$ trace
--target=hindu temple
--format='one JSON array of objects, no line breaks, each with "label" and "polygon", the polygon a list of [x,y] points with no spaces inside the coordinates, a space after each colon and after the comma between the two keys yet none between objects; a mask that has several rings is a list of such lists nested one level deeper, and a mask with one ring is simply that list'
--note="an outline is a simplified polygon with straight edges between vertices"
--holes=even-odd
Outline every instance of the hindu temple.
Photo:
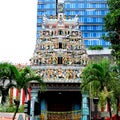
[{"label": "hindu temple", "polygon": [[[66,17],[63,12],[64,6],[64,5],[61,1],[58,5],[58,15],[56,16],[50,16],[50,18],[49,18],[45,15],[43,15],[43,19],[42,26],[41,30],[39,31],[38,32],[39,37],[38,37],[33,55],[31,59],[31,66],[33,70],[35,70],[36,73],[41,76],[43,80],[46,84],[46,89],[44,93],[39,93],[41,117],[41,119],[46,120],[78,120],[83,119],[87,120],[89,116],[88,104],[87,100],[87,96],[82,94],[81,91],[80,87],[81,81],[81,73],[83,68],[87,65],[88,61],[88,56],[86,52],[86,49],[83,43],[82,33],[81,32],[79,28],[80,26],[77,15],[73,18],[66,18]],[[34,94],[35,88],[33,86],[33,90],[32,94]]]}]

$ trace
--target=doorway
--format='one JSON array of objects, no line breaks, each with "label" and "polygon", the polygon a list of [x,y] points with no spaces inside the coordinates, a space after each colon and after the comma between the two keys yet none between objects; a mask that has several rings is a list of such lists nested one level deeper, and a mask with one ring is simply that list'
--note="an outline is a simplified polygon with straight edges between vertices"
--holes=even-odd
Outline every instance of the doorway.
[{"label": "doorway", "polygon": [[78,103],[81,104],[81,96],[80,92],[71,92],[67,91],[65,92],[66,91],[59,92],[55,91],[53,92],[48,92],[46,96],[47,98],[46,97],[47,103],[47,110],[50,111],[64,112],[65,111],[72,111],[73,109],[73,105],[74,103]]},{"label": "doorway", "polygon": [[65,91],[63,92],[49,92],[49,94],[47,94],[47,112],[48,110],[47,116],[47,120],[72,120],[73,116],[73,109],[74,111],[73,107],[74,103],[79,103],[81,102],[81,98],[80,93],[78,95],[78,92],[68,92],[70,91],[66,92]]}]

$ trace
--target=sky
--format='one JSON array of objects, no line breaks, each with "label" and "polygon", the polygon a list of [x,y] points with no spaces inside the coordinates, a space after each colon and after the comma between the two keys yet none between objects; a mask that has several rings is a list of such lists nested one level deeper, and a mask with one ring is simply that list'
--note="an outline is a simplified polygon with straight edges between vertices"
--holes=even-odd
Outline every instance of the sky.
[{"label": "sky", "polygon": [[37,0],[0,0],[0,62],[9,62],[14,64],[18,63],[27,64],[25,63],[29,64],[29,59],[32,57],[34,50],[36,42],[36,37],[37,13]]}]

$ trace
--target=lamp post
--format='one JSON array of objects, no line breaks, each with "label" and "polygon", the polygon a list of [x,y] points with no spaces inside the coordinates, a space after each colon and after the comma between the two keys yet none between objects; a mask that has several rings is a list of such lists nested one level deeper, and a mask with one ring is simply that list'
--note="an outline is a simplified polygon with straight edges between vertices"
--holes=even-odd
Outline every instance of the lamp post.
[{"label": "lamp post", "polygon": [[94,108],[94,120],[98,120],[98,114],[97,116],[98,112],[98,106],[99,98],[93,98]]}]

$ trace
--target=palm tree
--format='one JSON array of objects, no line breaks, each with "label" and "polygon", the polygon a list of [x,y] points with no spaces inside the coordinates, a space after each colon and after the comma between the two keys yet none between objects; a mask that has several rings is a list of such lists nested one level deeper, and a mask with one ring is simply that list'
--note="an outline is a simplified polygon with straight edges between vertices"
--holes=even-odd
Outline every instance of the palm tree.
[{"label": "palm tree", "polygon": [[118,65],[114,65],[112,68],[112,69],[114,73],[114,77],[115,75],[114,81],[111,82],[113,83],[111,83],[113,88],[114,94],[114,96],[116,100],[116,104],[117,112],[116,110],[117,119],[119,119],[118,116],[118,112],[120,109],[120,67]]},{"label": "palm tree", "polygon": [[86,92],[84,91],[89,91],[89,87],[91,83],[92,88],[91,93],[93,96],[91,97],[99,97],[100,94],[103,90],[104,94],[106,94],[106,99],[109,107],[110,117],[112,120],[112,115],[110,105],[110,95],[107,95],[109,92],[111,95],[112,91],[109,85],[110,81],[112,81],[114,77],[113,78],[113,74],[111,70],[111,64],[109,60],[110,59],[103,59],[97,62],[94,62],[90,64],[83,70],[82,75],[82,86],[81,86],[83,91]]},{"label": "palm tree", "polygon": [[45,85],[41,77],[35,74],[34,72],[30,67],[26,66],[27,67],[22,68],[17,71],[15,71],[16,78],[15,76],[16,83],[16,87],[18,90],[18,97],[16,101],[15,99],[16,103],[18,100],[18,104],[16,106],[16,111],[13,117],[13,120],[14,120],[17,112],[18,112],[20,98],[21,90],[22,88],[26,96],[28,92],[29,95],[28,88],[29,88],[29,84],[32,80],[36,80],[41,86],[43,88],[42,91],[45,87]]},{"label": "palm tree", "polygon": [[42,82],[42,78],[34,73],[33,70],[29,69],[31,68],[26,66],[27,67],[24,67],[20,68],[20,69],[10,63],[0,63],[0,90],[2,97],[1,103],[4,104],[6,101],[6,97],[8,96],[9,90],[11,87],[16,87],[18,90],[19,95],[18,96],[17,100],[14,100],[14,101],[16,104],[16,110],[13,117],[13,120],[15,119],[16,114],[18,111],[20,100],[20,94],[22,88],[25,92],[26,95],[28,93],[29,83],[30,81],[35,80],[40,84],[42,89],[41,89],[42,91],[45,87],[45,85],[43,81]]},{"label": "palm tree", "polygon": [[5,63],[0,63],[0,90],[2,97],[1,102],[3,105],[6,101],[6,97],[8,96],[9,90],[11,87],[15,86],[14,83],[14,76],[15,78],[13,71],[15,68],[16,70],[15,66],[10,63],[4,62]]}]

